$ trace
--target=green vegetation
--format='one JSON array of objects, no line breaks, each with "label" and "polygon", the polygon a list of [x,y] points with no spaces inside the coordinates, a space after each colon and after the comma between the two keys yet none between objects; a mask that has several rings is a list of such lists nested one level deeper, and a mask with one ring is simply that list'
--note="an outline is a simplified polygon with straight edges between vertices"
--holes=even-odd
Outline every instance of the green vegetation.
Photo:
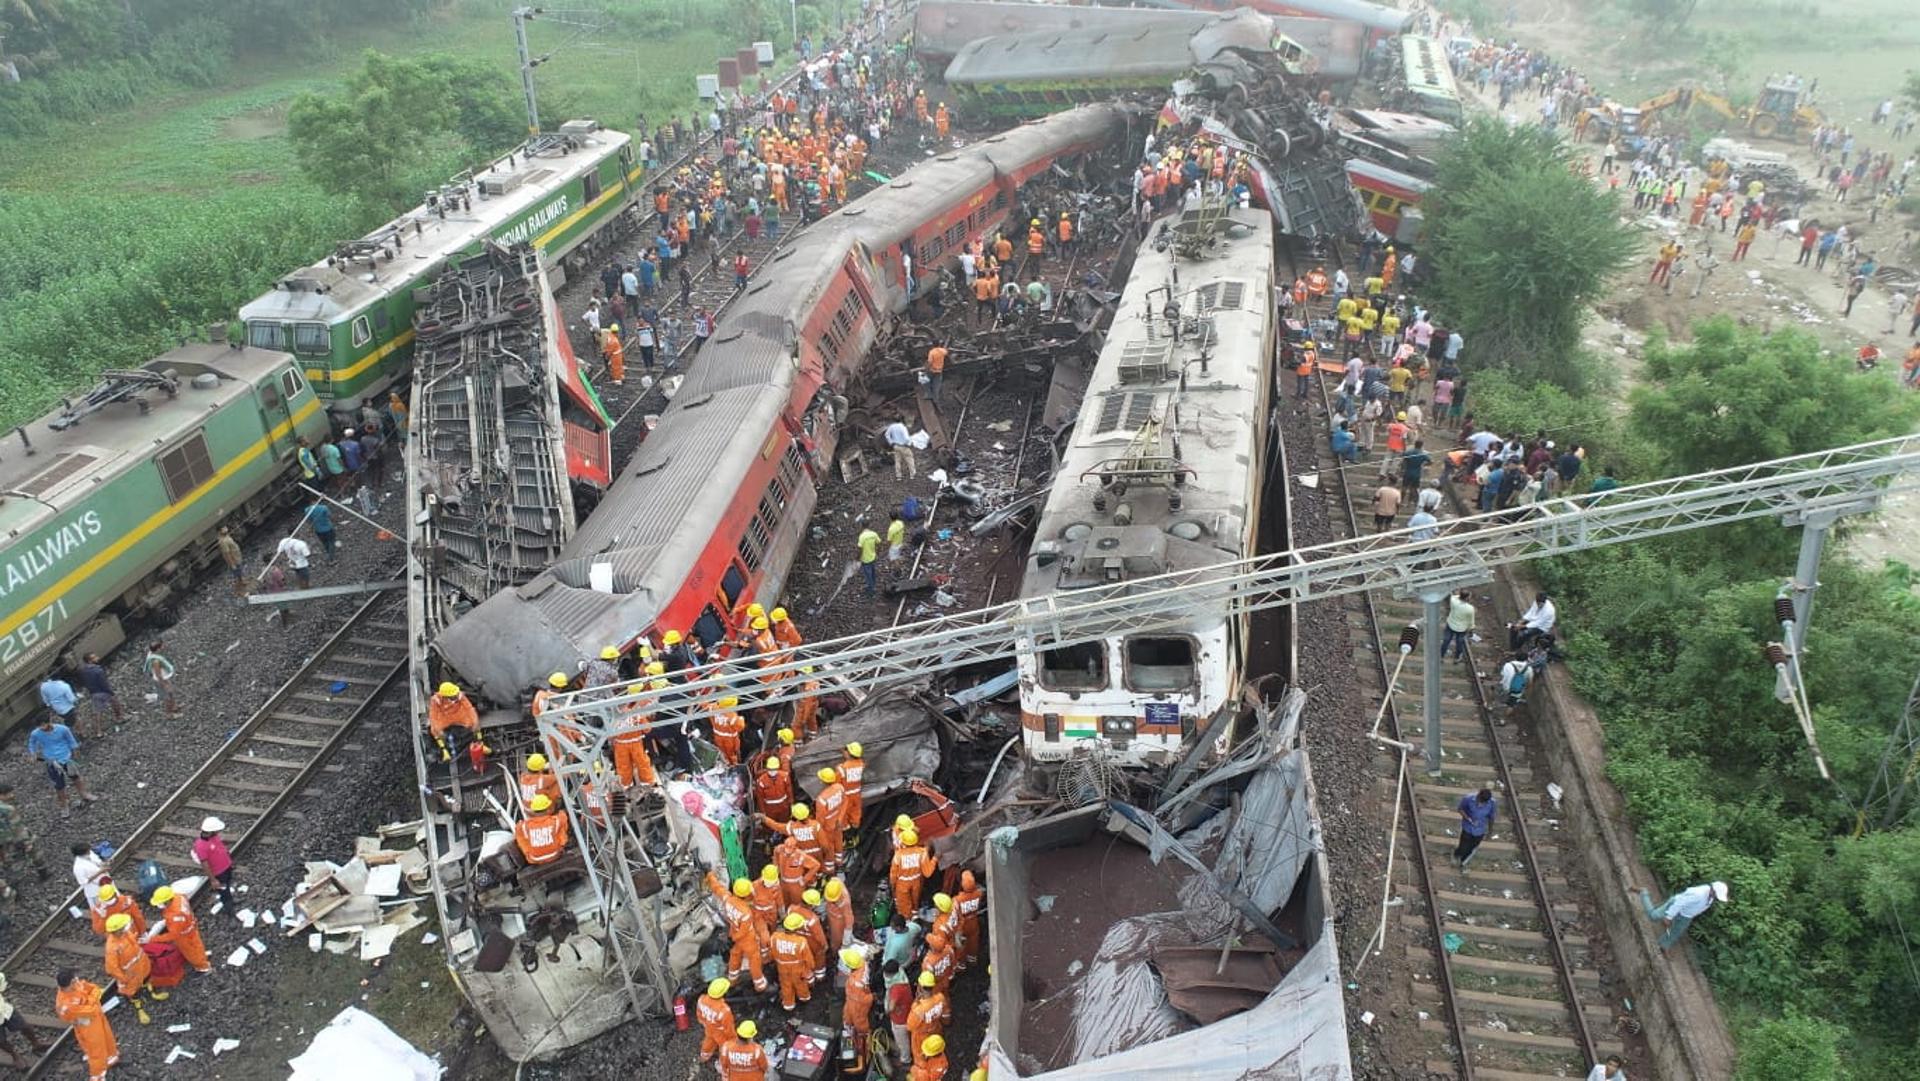
[{"label": "green vegetation", "polygon": [[[1,427],[29,420],[109,367],[132,366],[219,321],[288,272],[385,220],[393,199],[413,195],[518,138],[523,119],[507,0],[348,0],[322,5],[273,0],[0,0],[4,53],[21,71],[22,83],[0,85],[0,297]],[[552,20],[531,25],[542,113],[549,124],[584,115],[629,131],[644,113],[653,124],[694,107],[694,77],[754,38],[722,13],[729,0],[613,0],[605,30],[590,32]],[[375,46],[395,64],[438,52],[459,58],[461,86],[492,85],[488,102],[466,104],[502,121],[498,137],[481,124],[432,140],[382,192],[336,193],[306,177],[287,132],[291,105],[305,93],[343,103],[346,80],[365,76],[364,49]],[[834,21],[834,7],[801,4],[802,28]],[[765,4],[771,19],[784,31],[786,5]],[[216,9],[227,14],[217,25],[195,20]]]},{"label": "green vegetation", "polygon": [[438,53],[410,59],[368,51],[361,70],[353,75],[340,95],[302,94],[288,111],[288,131],[303,172],[325,192],[350,195],[397,210],[416,202],[418,186],[400,181],[452,151],[476,160],[512,146],[525,135],[525,117],[516,110],[510,85],[502,74],[480,62]]},{"label": "green vegetation", "polygon": [[[1836,781],[1822,781],[1791,710],[1774,698],[1775,678],[1759,651],[1779,634],[1771,602],[1793,563],[1798,534],[1767,520],[1554,561],[1542,569],[1571,631],[1569,673],[1606,723],[1610,775],[1628,800],[1645,858],[1669,887],[1720,878],[1731,884],[1734,902],[1696,923],[1691,937],[1737,1030],[1743,1080],[1912,1078],[1919,1045],[1911,1020],[1920,1004],[1913,931],[1920,931],[1920,831],[1909,820],[1884,830],[1855,816],[1920,664],[1920,609],[1909,592],[1910,574],[1871,574],[1830,556],[1823,565],[1810,633],[1806,674],[1819,739]],[[1861,375],[1797,330],[1764,336],[1721,319],[1701,324],[1687,346],[1650,345],[1643,380],[1624,419],[1548,388],[1524,391],[1500,372],[1474,379],[1476,411],[1495,429],[1552,427],[1595,448],[1590,464],[1608,465],[1629,482],[1830,447],[1910,431],[1920,416],[1920,401],[1893,392],[1886,374]]]},{"label": "green vegetation", "polygon": [[1573,172],[1573,150],[1554,133],[1532,125],[1512,127],[1497,119],[1478,115],[1469,121],[1441,156],[1434,189],[1426,198],[1429,225],[1427,247],[1437,271],[1432,296],[1437,308],[1458,322],[1481,363],[1508,370],[1529,380],[1544,380],[1576,393],[1586,389],[1582,378],[1591,368],[1568,362],[1578,347],[1580,326],[1591,303],[1603,296],[1609,276],[1626,263],[1635,242],[1618,220],[1618,197]]}]

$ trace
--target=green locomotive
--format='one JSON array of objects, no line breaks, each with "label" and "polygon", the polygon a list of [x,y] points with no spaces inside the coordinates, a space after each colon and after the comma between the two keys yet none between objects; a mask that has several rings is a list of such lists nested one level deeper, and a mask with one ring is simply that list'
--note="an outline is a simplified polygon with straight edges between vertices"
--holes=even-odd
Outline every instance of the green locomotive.
[{"label": "green locomotive", "polygon": [[230,523],[238,533],[298,492],[280,481],[295,470],[299,439],[324,440],[330,431],[323,407],[296,359],[288,353],[220,344],[184,345],[135,369],[108,371],[97,386],[48,415],[7,435],[0,457],[0,722],[8,726],[40,709],[36,686],[70,644],[74,654],[104,653],[126,637],[121,622],[152,616],[199,569],[218,561],[217,528]]},{"label": "green locomotive", "polygon": [[539,135],[476,173],[464,173],[426,196],[424,203],[361,239],[341,245],[330,257],[281,278],[273,290],[246,304],[239,313],[250,347],[293,352],[319,396],[334,408],[351,409],[389,386],[408,366],[414,335],[415,291],[428,285],[451,257],[477,252],[488,239],[506,246],[527,240],[544,254],[555,288],[599,253],[603,227],[641,199],[643,165],[636,162],[630,138],[589,121],[571,121],[553,133]]}]

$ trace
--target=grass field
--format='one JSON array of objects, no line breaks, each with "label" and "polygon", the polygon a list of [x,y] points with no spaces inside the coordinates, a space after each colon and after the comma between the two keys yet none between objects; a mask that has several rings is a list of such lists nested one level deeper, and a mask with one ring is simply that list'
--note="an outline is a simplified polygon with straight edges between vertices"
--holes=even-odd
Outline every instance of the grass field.
[{"label": "grass field", "polygon": [[[287,108],[300,93],[335,88],[368,47],[399,55],[443,51],[494,62],[520,95],[508,0],[463,0],[440,14],[418,20],[399,33],[346,35],[310,58],[237,61],[224,88],[158,97],[147,105],[34,138],[0,142],[0,334],[0,427],[30,419],[105,367],[135,364],[216,319],[222,320],[284,273],[322,254],[329,245],[379,223],[385,211],[317,190],[300,175],[283,128]],[[673,111],[684,119],[697,103],[694,78],[741,44],[724,31],[720,0],[682,0],[676,23],[694,28],[641,40],[535,21],[531,35],[534,52],[551,57],[537,69],[543,121],[549,128],[576,116],[591,116],[615,128],[630,128],[643,111],[655,124]]]}]

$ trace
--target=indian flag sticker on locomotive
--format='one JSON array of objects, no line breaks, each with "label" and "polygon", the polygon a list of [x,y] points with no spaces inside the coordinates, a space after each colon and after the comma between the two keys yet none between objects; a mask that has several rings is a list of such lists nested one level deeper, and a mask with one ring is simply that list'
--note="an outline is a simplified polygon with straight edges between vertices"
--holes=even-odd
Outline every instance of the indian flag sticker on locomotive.
[{"label": "indian flag sticker on locomotive", "polygon": [[1095,738],[1098,734],[1098,718],[1093,716],[1062,716],[1062,732],[1065,737],[1072,739]]}]

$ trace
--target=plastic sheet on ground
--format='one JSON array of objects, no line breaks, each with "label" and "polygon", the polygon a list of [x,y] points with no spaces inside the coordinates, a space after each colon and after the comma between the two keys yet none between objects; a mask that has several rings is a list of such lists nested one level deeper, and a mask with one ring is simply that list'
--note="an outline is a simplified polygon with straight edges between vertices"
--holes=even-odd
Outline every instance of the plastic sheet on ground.
[{"label": "plastic sheet on ground", "polygon": [[908,778],[932,779],[941,764],[940,750],[932,719],[925,708],[910,697],[915,690],[882,692],[832,721],[831,737],[819,737],[803,743],[795,756],[795,777],[811,799],[823,786],[816,775],[821,767],[837,767],[844,758],[846,743],[861,742],[865,764],[861,787],[868,803],[902,786]]},{"label": "plastic sheet on ground", "polygon": [[429,1056],[419,1052],[375,1017],[357,1008],[347,1007],[319,1032],[305,1052],[289,1061],[292,1081],[438,1081],[444,1069]]}]

